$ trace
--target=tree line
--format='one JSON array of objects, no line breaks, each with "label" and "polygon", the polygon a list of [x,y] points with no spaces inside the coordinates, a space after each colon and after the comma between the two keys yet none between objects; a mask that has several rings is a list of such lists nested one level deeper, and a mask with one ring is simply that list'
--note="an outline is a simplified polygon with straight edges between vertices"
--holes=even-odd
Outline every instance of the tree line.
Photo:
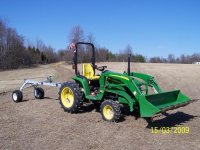
[{"label": "tree line", "polygon": [[[16,30],[8,26],[4,20],[0,18],[0,70],[13,69],[21,68],[26,67],[30,67],[39,64],[46,64],[55,62],[62,61],[72,62],[73,55],[73,51],[68,47],[64,49],[60,50],[56,50],[50,46],[47,46],[42,40],[37,40],[34,44],[32,43],[26,44],[23,36],[18,34]],[[115,53],[105,47],[96,46],[96,62],[104,62],[108,61],[119,62],[127,61],[128,55],[131,54],[131,61],[138,62],[164,63],[187,63],[200,62],[200,53],[196,53],[191,55],[182,55],[179,57],[175,57],[172,53],[166,58],[158,57],[154,57],[148,58],[140,54],[133,53],[132,46],[128,45],[118,53]],[[70,31],[68,36],[69,44],[74,43],[79,41],[83,41],[92,43],[95,45],[97,45],[94,37],[92,33],[90,33],[85,37],[83,29],[79,26],[74,26]],[[78,60],[80,62],[90,62],[91,51],[91,47],[85,46],[80,46],[78,51],[79,55]]]},{"label": "tree line", "polygon": [[200,62],[200,53],[195,53],[191,55],[185,55],[183,54],[178,57],[174,57],[176,56],[172,54],[169,54],[167,58],[159,57],[151,57],[148,61],[148,62],[155,63],[176,63],[187,64],[191,64],[196,62]]},{"label": "tree line", "polygon": [[55,52],[55,50],[50,46],[46,46],[41,40],[37,40],[35,46],[34,44],[30,44],[26,46],[25,41],[23,36],[19,35],[15,29],[8,26],[4,20],[0,18],[0,70],[13,69],[26,67],[30,67],[34,65],[41,64],[45,64],[55,62],[62,60],[63,60],[62,50]]},{"label": "tree line", "polygon": [[[118,53],[114,53],[107,48],[105,47],[95,46],[96,45],[97,45],[94,37],[92,33],[90,33],[86,36],[85,37],[83,29],[79,26],[74,26],[71,30],[69,36],[69,43],[75,43],[81,41],[89,42],[94,44],[95,48],[96,60],[98,62],[107,62],[105,61],[120,62],[127,61],[129,53],[130,54],[131,54],[132,61],[137,62],[146,62],[146,60],[144,56],[140,54],[137,54],[133,53],[132,47],[129,45],[122,50]],[[86,46],[80,45],[78,48],[78,61],[81,62],[90,62],[91,55],[91,48],[90,46]],[[66,59],[67,61],[71,61],[71,59],[73,56],[73,52],[72,50],[68,48],[66,51]]]},{"label": "tree line", "polygon": [[[73,50],[69,49],[69,48],[56,51],[55,49],[50,46],[48,46],[41,40],[37,40],[34,44],[30,43],[26,44],[23,36],[19,35],[15,29],[8,26],[4,20],[0,18],[0,70],[14,69],[26,67],[30,67],[39,64],[46,64],[61,61],[66,61],[71,62],[73,57]],[[122,52],[118,54],[113,53],[106,48],[102,47],[95,47],[96,51],[96,62],[109,61],[126,61],[128,53],[133,52],[130,46],[126,48],[130,49],[128,50],[126,49]],[[85,39],[84,37],[84,33],[80,26],[75,26],[70,30],[69,37],[69,44],[73,42],[84,41],[90,42],[95,44],[95,40],[91,32]],[[90,47],[81,47],[81,49],[79,52],[79,62],[90,62],[89,57],[91,53]],[[132,56],[134,60],[140,62],[145,62],[145,58],[141,55],[137,54]]]},{"label": "tree line", "polygon": [[[127,61],[129,53],[130,55],[131,53],[131,61],[136,62],[141,62],[160,63],[177,63],[190,64],[196,62],[200,62],[200,53],[195,53],[191,55],[185,55],[183,54],[178,57],[174,57],[176,56],[172,54],[169,54],[167,58],[159,57],[152,57],[148,58],[140,54],[134,53],[131,46],[129,45],[128,44],[125,48],[118,53],[114,53],[106,48],[104,47],[96,47],[96,61],[99,62],[111,61],[116,62],[122,62]],[[93,34],[91,33],[85,38],[83,29],[79,26],[76,26],[71,29],[69,37],[69,43],[75,43],[79,41],[84,41],[94,43],[92,44],[97,45],[94,38]],[[85,47],[84,49],[83,45],[80,49],[82,50],[78,52],[79,54],[79,62],[88,62],[90,61],[88,55],[91,52],[88,47]],[[70,60],[73,56],[73,52],[69,49],[67,49],[66,52],[66,60],[70,61]]]}]

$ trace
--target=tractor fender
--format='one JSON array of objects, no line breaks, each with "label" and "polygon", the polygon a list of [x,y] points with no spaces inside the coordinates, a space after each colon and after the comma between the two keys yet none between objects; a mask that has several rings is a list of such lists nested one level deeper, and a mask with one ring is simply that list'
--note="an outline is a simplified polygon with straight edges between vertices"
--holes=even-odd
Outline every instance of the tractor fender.
[{"label": "tractor fender", "polygon": [[83,91],[85,95],[89,95],[90,91],[89,87],[88,80],[82,77],[74,76],[71,78],[76,81],[80,86],[81,87],[83,88]]}]

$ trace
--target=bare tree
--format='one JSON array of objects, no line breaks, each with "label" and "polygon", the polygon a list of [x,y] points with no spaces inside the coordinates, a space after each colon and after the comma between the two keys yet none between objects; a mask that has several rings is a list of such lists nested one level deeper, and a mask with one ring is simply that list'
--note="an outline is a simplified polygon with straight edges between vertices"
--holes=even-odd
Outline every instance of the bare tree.
[{"label": "bare tree", "polygon": [[0,56],[5,54],[5,50],[6,40],[6,29],[7,31],[6,26],[4,21],[0,19]]},{"label": "bare tree", "polygon": [[66,50],[62,49],[59,49],[61,50],[57,50],[59,51],[57,52],[59,60],[62,61],[66,60]]},{"label": "bare tree", "polygon": [[47,59],[47,63],[51,63],[56,62],[59,60],[58,57],[57,53],[55,53],[55,51],[51,46],[47,46],[49,47],[46,47],[43,53],[46,55]]},{"label": "bare tree", "polygon": [[[25,44],[24,39],[24,37],[18,34],[16,30],[10,27],[8,27],[6,23],[0,18],[0,70],[10,69],[14,69],[16,68],[29,66],[33,64],[46,63],[50,63],[65,59],[62,57],[65,55],[65,51],[59,51],[57,54],[55,51],[52,47],[48,46],[45,45],[42,41],[37,39],[35,43],[34,44],[28,41],[26,42],[29,42]],[[81,33],[80,36],[78,37],[81,37]]]},{"label": "bare tree", "polygon": [[168,57],[168,62],[171,63],[175,63],[175,56],[173,54],[169,54]]},{"label": "bare tree", "polygon": [[[88,59],[88,54],[91,58],[92,54],[92,49],[91,45],[87,45],[86,48],[85,53],[85,57],[84,55],[86,62],[90,62],[89,57]],[[95,39],[92,33],[89,33],[87,37],[87,42],[91,43],[95,45],[97,45],[95,43]]]},{"label": "bare tree", "polygon": [[26,49],[24,45],[24,38],[17,33],[15,29],[8,27],[5,22],[0,19],[0,69],[11,69],[26,66],[24,65],[29,65],[32,63],[31,60],[30,55]]},{"label": "bare tree", "polygon": [[89,33],[87,37],[87,42],[92,43],[95,45],[95,39],[92,33]]},{"label": "bare tree", "polygon": [[36,48],[40,50],[40,51],[44,51],[46,48],[46,47],[45,43],[41,40],[37,38],[35,44],[36,42]]},{"label": "bare tree", "polygon": [[[84,41],[84,32],[82,28],[78,25],[73,27],[72,28],[69,35],[69,43],[74,43],[82,41]],[[78,53],[79,57],[78,61],[81,62],[83,61],[84,54],[85,52],[83,51],[85,51],[83,46],[81,45],[79,45],[78,48],[79,49]],[[72,50],[68,50],[67,54],[70,55],[66,57],[70,57],[72,60],[71,54],[72,56]]]},{"label": "bare tree", "polygon": [[150,58],[149,62],[154,63],[162,63],[162,58],[158,57],[153,57],[151,58]]},{"label": "bare tree", "polygon": [[132,54],[132,49],[131,45],[128,44],[124,50],[124,54],[126,54],[127,55]]},{"label": "bare tree", "polygon": [[74,26],[71,30],[69,36],[69,42],[71,43],[75,43],[81,41],[85,40],[84,39],[84,32],[82,28],[78,25],[76,26]]}]

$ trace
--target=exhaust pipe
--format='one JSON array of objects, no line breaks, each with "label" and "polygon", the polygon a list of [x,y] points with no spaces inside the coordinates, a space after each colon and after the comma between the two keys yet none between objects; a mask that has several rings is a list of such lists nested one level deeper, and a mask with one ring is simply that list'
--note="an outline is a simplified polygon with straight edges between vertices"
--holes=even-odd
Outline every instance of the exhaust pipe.
[{"label": "exhaust pipe", "polygon": [[129,54],[128,57],[128,68],[127,71],[129,77],[130,75],[130,60],[131,54]]}]

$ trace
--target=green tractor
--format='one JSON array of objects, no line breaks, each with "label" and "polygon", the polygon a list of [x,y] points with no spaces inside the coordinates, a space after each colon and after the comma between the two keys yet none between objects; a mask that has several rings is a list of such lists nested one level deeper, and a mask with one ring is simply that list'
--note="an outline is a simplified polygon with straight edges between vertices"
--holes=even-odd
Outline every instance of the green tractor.
[{"label": "green tractor", "polygon": [[[72,78],[74,82],[71,81],[63,83],[60,89],[59,95],[59,99],[63,109],[68,112],[73,113],[77,112],[81,107],[85,103],[89,102],[89,101],[100,105],[100,111],[103,119],[107,121],[114,122],[119,122],[121,115],[121,107],[126,106],[130,112],[137,111],[140,113],[140,117],[152,117],[160,113],[162,113],[168,110],[180,107],[190,103],[191,99],[186,96],[179,90],[165,92],[161,89],[152,76],[145,74],[134,72],[130,72],[130,55],[128,58],[128,68],[127,72],[121,73],[114,72],[109,70],[104,70],[108,67],[106,66],[97,67],[95,64],[95,46],[91,43],[79,42],[74,45],[74,50],[73,67],[75,70],[75,74]],[[92,48],[92,52],[91,63],[86,63],[82,64],[82,73],[79,72],[78,67],[78,51],[82,45],[91,46]],[[101,75],[95,75],[95,70],[101,71]],[[150,94],[150,90],[155,92]]]}]

